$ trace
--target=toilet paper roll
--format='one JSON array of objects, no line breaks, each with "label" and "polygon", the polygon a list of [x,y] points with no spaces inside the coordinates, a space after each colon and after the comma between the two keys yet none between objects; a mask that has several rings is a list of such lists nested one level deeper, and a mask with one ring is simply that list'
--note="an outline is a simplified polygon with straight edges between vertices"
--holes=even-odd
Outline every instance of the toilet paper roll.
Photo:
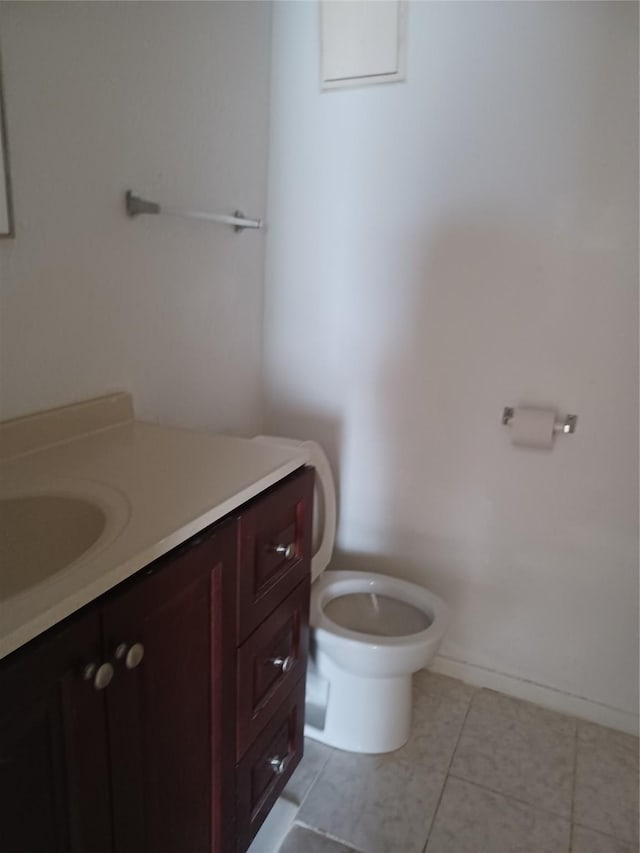
[{"label": "toilet paper roll", "polygon": [[556,414],[555,410],[527,407],[516,407],[511,422],[511,436],[512,444],[516,446],[544,449],[549,449],[553,446],[554,427],[556,419]]}]

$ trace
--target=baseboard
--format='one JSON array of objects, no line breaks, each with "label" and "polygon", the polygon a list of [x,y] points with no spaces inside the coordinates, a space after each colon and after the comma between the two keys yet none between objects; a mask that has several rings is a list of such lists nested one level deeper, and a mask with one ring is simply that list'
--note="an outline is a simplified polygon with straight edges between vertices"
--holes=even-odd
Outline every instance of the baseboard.
[{"label": "baseboard", "polygon": [[514,697],[533,702],[548,708],[638,736],[639,720],[638,715],[530,681],[441,655],[437,655],[428,667],[430,671],[453,677],[475,686],[491,689]]},{"label": "baseboard", "polygon": [[268,816],[249,847],[247,853],[277,853],[292,826],[298,812],[299,806],[283,794],[274,804]]}]

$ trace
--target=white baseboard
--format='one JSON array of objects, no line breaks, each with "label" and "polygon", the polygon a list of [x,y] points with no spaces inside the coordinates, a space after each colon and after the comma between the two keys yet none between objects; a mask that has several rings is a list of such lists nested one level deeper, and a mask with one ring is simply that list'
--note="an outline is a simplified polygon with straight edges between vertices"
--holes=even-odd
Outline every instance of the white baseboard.
[{"label": "white baseboard", "polygon": [[622,710],[530,681],[441,655],[437,655],[428,667],[428,670],[455,678],[475,686],[487,688],[521,699],[533,702],[545,707],[638,736],[639,715]]},{"label": "white baseboard", "polygon": [[274,804],[268,816],[249,847],[247,853],[277,853],[295,820],[299,806],[283,794]]}]

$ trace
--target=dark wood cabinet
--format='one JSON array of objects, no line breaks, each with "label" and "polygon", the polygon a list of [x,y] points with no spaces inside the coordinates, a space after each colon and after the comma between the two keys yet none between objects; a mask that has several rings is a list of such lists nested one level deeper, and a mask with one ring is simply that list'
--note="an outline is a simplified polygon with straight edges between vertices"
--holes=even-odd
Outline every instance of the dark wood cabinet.
[{"label": "dark wood cabinet", "polygon": [[305,684],[302,678],[281,705],[276,708],[268,724],[251,745],[238,766],[237,835],[237,850],[245,852],[301,758],[303,753],[303,739]]},{"label": "dark wood cabinet", "polygon": [[312,533],[313,469],[305,468],[289,477],[284,482],[255,500],[241,514],[239,520],[239,554],[237,610],[238,614],[238,639],[241,643],[310,572],[309,563]]},{"label": "dark wood cabinet", "polygon": [[223,712],[233,719],[233,683],[223,675],[233,660],[232,620],[225,631],[224,618],[232,616],[232,589],[235,560],[235,525],[226,523],[155,564],[144,576],[111,598],[102,609],[104,647],[107,658],[114,661],[115,675],[105,694],[110,741],[114,843],[115,853],[196,853],[222,850],[222,790],[225,773],[225,749],[219,733]]},{"label": "dark wood cabinet", "polygon": [[215,526],[160,560],[98,602],[1,663],[0,670],[0,853],[197,853],[228,850],[233,846],[232,832],[223,817],[233,813],[233,799],[235,695],[233,677],[235,663],[234,616],[236,525],[232,522]]},{"label": "dark wood cabinet", "polygon": [[0,662],[0,853],[243,853],[301,757],[308,630],[309,574],[313,470],[302,469],[222,522],[217,523]]},{"label": "dark wood cabinet", "polygon": [[305,674],[308,654],[308,619],[310,584],[308,579],[300,584],[252,634],[238,650],[237,673],[237,759],[241,758],[281,702]]},{"label": "dark wood cabinet", "polygon": [[308,647],[311,543],[312,536],[314,469],[303,468],[247,506],[239,518],[239,546],[237,588],[238,661],[237,684],[236,853],[244,853],[301,759],[303,751],[305,681]]},{"label": "dark wood cabinet", "polygon": [[88,850],[105,853],[112,850],[106,714],[103,695],[83,676],[86,666],[101,659],[101,638],[98,612],[91,611],[64,623],[32,643],[26,650],[4,661],[0,675],[0,850],[4,853],[63,853]]}]

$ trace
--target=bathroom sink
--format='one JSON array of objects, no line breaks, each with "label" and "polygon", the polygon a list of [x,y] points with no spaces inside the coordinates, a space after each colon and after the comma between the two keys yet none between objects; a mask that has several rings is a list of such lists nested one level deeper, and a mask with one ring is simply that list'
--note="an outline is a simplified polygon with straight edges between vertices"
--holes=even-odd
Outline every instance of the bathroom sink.
[{"label": "bathroom sink", "polygon": [[0,601],[22,592],[68,567],[85,554],[103,538],[108,522],[108,517],[103,507],[84,496],[61,494],[28,494],[0,497]]}]

